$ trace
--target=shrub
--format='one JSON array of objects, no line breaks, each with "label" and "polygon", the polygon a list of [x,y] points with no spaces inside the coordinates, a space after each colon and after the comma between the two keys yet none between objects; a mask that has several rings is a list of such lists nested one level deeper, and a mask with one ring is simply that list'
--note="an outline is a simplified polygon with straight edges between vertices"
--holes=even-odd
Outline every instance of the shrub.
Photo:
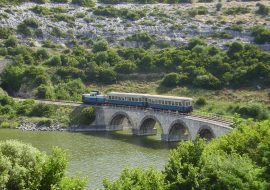
[{"label": "shrub", "polygon": [[96,52],[105,51],[108,49],[108,42],[105,40],[100,40],[94,43],[92,51],[96,53]]},{"label": "shrub", "polygon": [[193,82],[193,84],[197,86],[197,87],[209,89],[217,89],[221,87],[221,83],[218,78],[217,78],[214,76],[210,74],[205,74],[207,75],[201,75],[197,76]]},{"label": "shrub", "polygon": [[92,0],[72,0],[71,3],[74,4],[81,6],[87,7],[91,7],[95,6],[95,2]]},{"label": "shrub", "polygon": [[60,37],[58,38],[62,37],[62,38],[66,37],[66,33],[59,28],[57,27],[53,27],[51,32],[51,36],[52,35],[56,37]]},{"label": "shrub", "polygon": [[10,36],[14,34],[14,33],[13,29],[9,28],[5,28],[1,27],[0,30],[0,39],[8,39]]},{"label": "shrub", "polygon": [[37,98],[44,99],[53,99],[54,97],[54,90],[52,86],[42,85],[38,87],[37,90],[36,94]]},{"label": "shrub", "polygon": [[26,19],[22,22],[28,27],[35,28],[38,28],[39,24],[38,21],[32,18],[28,18],[30,19]]},{"label": "shrub", "polygon": [[264,16],[269,15],[270,11],[270,8],[263,4],[259,3],[256,5],[258,6],[258,10],[256,12],[257,14],[264,15]]},{"label": "shrub", "polygon": [[166,86],[167,87],[173,87],[177,86],[178,82],[179,84],[179,79],[180,77],[178,73],[170,73],[166,75],[165,75],[163,79],[162,80],[162,85]]},{"label": "shrub", "polygon": [[4,70],[2,74],[1,73],[2,84],[7,91],[12,92],[17,92],[20,88],[22,83],[22,79],[24,71],[21,67],[13,66],[7,66]]},{"label": "shrub", "polygon": [[68,0],[49,0],[53,3],[68,3]]},{"label": "shrub", "polygon": [[118,64],[115,66],[115,70],[119,73],[127,74],[130,73],[134,72],[136,69],[136,64],[130,61],[123,61],[122,63]]},{"label": "shrub", "polygon": [[12,36],[10,36],[4,43],[5,47],[13,47],[17,46],[18,42],[16,37]]},{"label": "shrub", "polygon": [[252,34],[255,38],[254,41],[259,44],[270,43],[270,29],[266,28],[262,26],[259,25],[254,27],[250,30],[252,30]]},{"label": "shrub", "polygon": [[62,62],[60,56],[53,56],[48,62],[49,65],[52,66],[61,66],[62,64]]},{"label": "shrub", "polygon": [[229,109],[231,112],[235,112],[241,115],[241,117],[246,118],[252,118],[258,120],[263,120],[268,118],[269,116],[269,112],[266,107],[265,108],[262,104],[256,103],[247,103],[245,104],[240,105],[236,105],[234,106],[229,108]]},{"label": "shrub", "polygon": [[47,50],[43,48],[38,50],[37,50],[35,54],[35,57],[40,60],[45,60],[49,58],[49,54]]},{"label": "shrub", "polygon": [[206,98],[200,97],[199,97],[196,102],[196,105],[201,106],[207,105],[205,104],[207,103],[205,99]]},{"label": "shrub", "polygon": [[223,5],[223,4],[219,2],[219,3],[216,4],[216,10],[219,11],[220,11]]},{"label": "shrub", "polygon": [[98,72],[98,82],[104,83],[107,84],[111,84],[115,82],[116,81],[116,77],[117,75],[115,71],[109,68],[100,68]]},{"label": "shrub", "polygon": [[95,111],[94,107],[85,107],[87,108],[83,108],[80,115],[80,124],[88,125],[92,123],[95,119]]},{"label": "shrub", "polygon": [[225,10],[224,13],[227,15],[234,15],[245,14],[250,13],[251,9],[247,7],[240,6],[238,7],[232,7]]},{"label": "shrub", "polygon": [[5,121],[1,123],[0,126],[2,128],[17,128],[19,125],[19,123],[15,122],[11,122]]},{"label": "shrub", "polygon": [[31,116],[38,117],[50,117],[55,114],[55,108],[57,108],[53,105],[38,103],[40,104],[35,105],[32,111]]},{"label": "shrub", "polygon": [[65,176],[65,172],[67,165],[67,154],[59,148],[54,148],[51,155],[47,155],[43,152],[41,152],[35,148],[30,145],[21,143],[17,141],[13,141],[9,140],[9,141],[0,142],[0,161],[1,189],[38,189],[42,190],[55,189],[60,189],[60,187],[64,185],[68,189],[73,186],[79,185],[80,189],[84,189],[85,185],[85,180],[80,179],[76,178],[75,179]]},{"label": "shrub", "polygon": [[107,179],[106,178],[103,182],[104,188],[106,190],[127,189],[134,189],[161,190],[166,190],[165,186],[164,174],[153,169],[144,170],[142,169],[136,168],[138,169],[125,169],[123,170],[119,179],[113,182],[111,182]]}]

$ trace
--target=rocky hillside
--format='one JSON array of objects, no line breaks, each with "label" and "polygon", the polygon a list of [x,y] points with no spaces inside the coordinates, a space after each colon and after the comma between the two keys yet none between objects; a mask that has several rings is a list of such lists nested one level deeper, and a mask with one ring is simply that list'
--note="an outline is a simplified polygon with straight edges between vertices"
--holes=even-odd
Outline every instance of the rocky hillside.
[{"label": "rocky hillside", "polygon": [[[7,30],[21,39],[26,43],[31,43],[39,47],[45,40],[50,40],[66,46],[71,44],[75,41],[85,44],[91,43],[92,39],[99,38],[105,38],[112,46],[119,45],[137,47],[149,47],[153,45],[160,47],[174,46],[184,44],[193,36],[203,36],[207,43],[216,45],[225,48],[227,43],[238,39],[246,43],[254,43],[266,50],[270,50],[270,23],[269,12],[270,2],[267,0],[264,1],[236,2],[237,1],[227,2],[195,3],[191,4],[118,4],[110,5],[97,3],[96,6],[89,8],[66,3],[62,4],[47,3],[43,4],[29,3],[24,3],[20,5],[4,6],[0,8],[0,34]],[[254,26],[261,27],[259,31],[254,32]]]}]

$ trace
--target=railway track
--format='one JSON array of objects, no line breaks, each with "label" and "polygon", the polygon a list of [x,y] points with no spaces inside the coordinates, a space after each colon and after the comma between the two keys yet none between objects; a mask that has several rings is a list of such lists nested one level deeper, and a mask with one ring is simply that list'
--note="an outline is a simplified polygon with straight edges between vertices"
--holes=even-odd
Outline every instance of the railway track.
[{"label": "railway track", "polygon": [[[107,106],[111,108],[115,108],[119,109],[119,108],[131,110],[143,110],[147,112],[155,112],[167,114],[179,115],[180,117],[183,116],[187,116],[201,119],[213,121],[225,124],[229,126],[233,124],[233,119],[229,118],[226,118],[220,115],[207,113],[200,113],[196,112],[190,113],[181,113],[173,111],[165,110],[161,110],[148,108],[136,107],[131,106],[115,105],[106,104],[102,105],[95,105],[98,106]],[[86,105],[85,103],[73,101],[57,100],[50,100],[34,99],[35,102],[40,103],[56,105],[69,106],[74,106],[74,107]],[[18,101],[22,101],[27,100],[23,98],[13,98]]]}]

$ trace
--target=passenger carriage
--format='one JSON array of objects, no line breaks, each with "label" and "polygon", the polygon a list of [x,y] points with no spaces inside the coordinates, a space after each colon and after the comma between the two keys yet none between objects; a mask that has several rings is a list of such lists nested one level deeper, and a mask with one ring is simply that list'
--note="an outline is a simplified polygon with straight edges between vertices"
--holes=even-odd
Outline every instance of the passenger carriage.
[{"label": "passenger carriage", "polygon": [[84,103],[95,105],[100,105],[107,104],[114,105],[135,106],[147,108],[176,111],[184,113],[187,113],[192,112],[192,98],[183,97],[169,96],[151,95],[147,94],[129,93],[111,92],[106,95],[102,95],[97,91],[93,91],[89,94],[83,94],[82,99]]},{"label": "passenger carriage", "polygon": [[192,111],[192,98],[183,97],[169,96],[151,95],[149,96],[147,96],[148,104],[149,107],[155,109],[169,110],[182,112],[184,113],[188,113]]},{"label": "passenger carriage", "polygon": [[147,107],[147,100],[146,98],[147,94],[129,93],[128,93],[111,92],[107,94],[107,99],[108,103],[116,105],[121,105],[134,106],[143,107]]}]

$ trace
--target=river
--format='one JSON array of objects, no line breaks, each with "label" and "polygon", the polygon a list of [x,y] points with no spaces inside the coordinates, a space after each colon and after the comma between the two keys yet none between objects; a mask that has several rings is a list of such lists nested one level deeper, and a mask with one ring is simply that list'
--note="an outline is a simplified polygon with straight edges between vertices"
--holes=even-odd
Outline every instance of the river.
[{"label": "river", "polygon": [[117,178],[125,167],[140,167],[145,168],[152,167],[161,170],[164,166],[168,159],[169,150],[177,145],[159,141],[158,136],[154,137],[138,137],[130,135],[129,131],[119,132],[103,132],[81,133],[57,132],[26,132],[18,130],[6,129],[0,129],[0,140],[15,139],[25,143],[29,143],[41,150],[50,153],[53,146],[57,146],[67,151],[70,156],[69,158],[68,175],[74,175],[78,174],[80,176],[85,177],[89,180],[88,185],[88,189],[102,189],[102,180],[106,177],[110,179],[114,179]]}]

